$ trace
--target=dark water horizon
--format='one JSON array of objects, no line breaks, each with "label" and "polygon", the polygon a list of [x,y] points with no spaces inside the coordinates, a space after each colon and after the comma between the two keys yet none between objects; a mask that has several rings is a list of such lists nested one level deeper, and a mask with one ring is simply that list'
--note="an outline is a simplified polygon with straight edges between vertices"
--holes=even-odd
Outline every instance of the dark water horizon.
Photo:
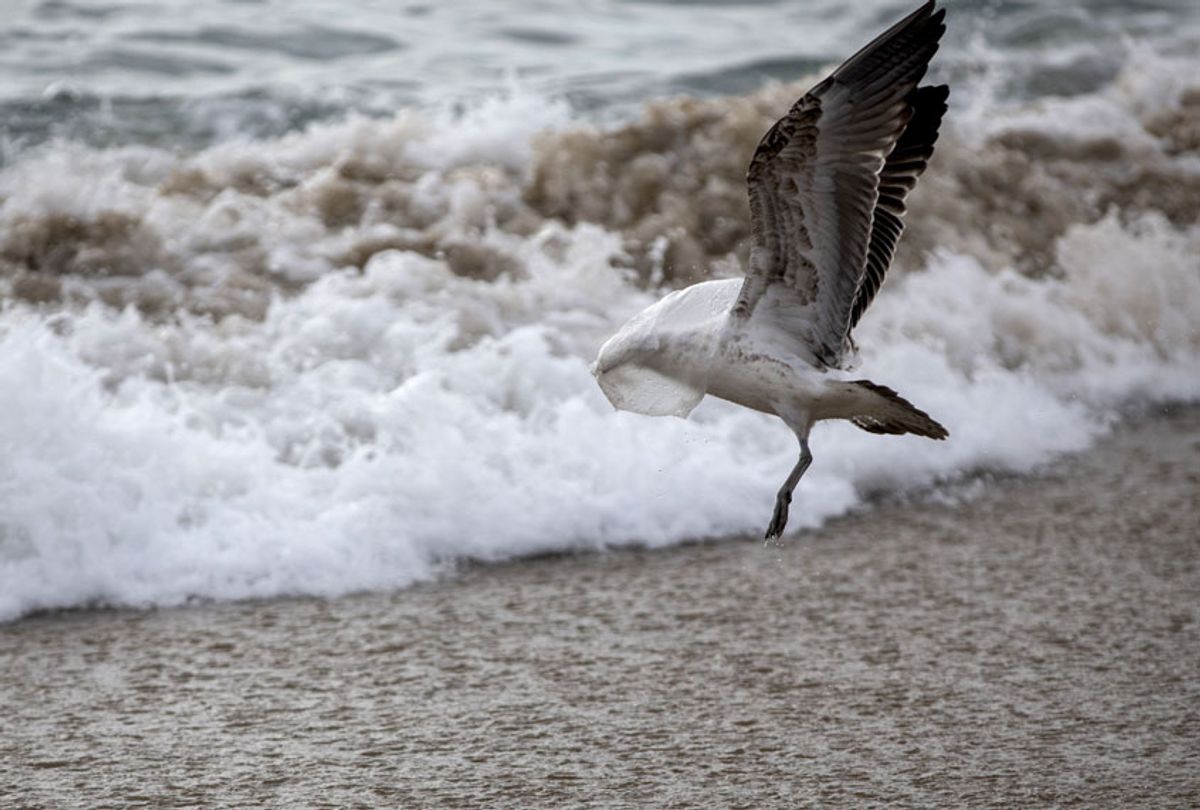
[{"label": "dark water horizon", "polygon": [[[7,161],[25,149],[56,138],[98,146],[138,144],[193,150],[232,138],[274,137],[356,113],[382,119],[401,109],[452,108],[516,90],[561,103],[587,120],[628,120],[647,99],[681,95],[743,95],[771,80],[790,81],[835,64],[917,3],[903,0],[874,0],[851,4],[822,0],[735,3],[640,0],[574,2],[537,0],[496,4],[319,0],[299,5],[277,0],[166,0],[162,2],[23,0],[0,26],[4,80],[0,85],[0,159]],[[945,2],[953,21],[932,74],[935,79],[986,85],[998,98],[1016,100],[1091,93],[1117,78],[1130,50],[1149,49],[1165,56],[1186,56],[1200,44],[1200,9],[1186,0],[1030,2]]]}]

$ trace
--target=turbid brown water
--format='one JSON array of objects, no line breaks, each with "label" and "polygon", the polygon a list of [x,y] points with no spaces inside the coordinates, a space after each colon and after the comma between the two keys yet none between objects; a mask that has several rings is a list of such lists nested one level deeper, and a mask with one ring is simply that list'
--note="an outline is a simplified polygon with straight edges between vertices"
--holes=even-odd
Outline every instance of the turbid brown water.
[{"label": "turbid brown water", "polygon": [[1186,410],[1119,431],[1088,454],[1059,463],[1035,479],[978,482],[973,497],[957,502],[886,503],[774,548],[738,541],[669,550],[544,559],[464,571],[451,581],[394,593],[326,601],[272,601],[150,612],[92,612],[32,618],[0,628],[0,806],[18,808],[215,806],[352,807],[1196,807],[1200,799],[1200,411]]}]

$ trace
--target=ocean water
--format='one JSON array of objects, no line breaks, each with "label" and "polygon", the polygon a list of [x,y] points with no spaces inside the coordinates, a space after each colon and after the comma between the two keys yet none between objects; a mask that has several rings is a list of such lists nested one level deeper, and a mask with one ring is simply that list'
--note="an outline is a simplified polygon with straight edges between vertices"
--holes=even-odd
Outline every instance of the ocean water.
[{"label": "ocean water", "polygon": [[[757,138],[814,79],[909,8],[893,2],[519,2],[510,4],[334,2],[45,2],[17,3],[0,30],[0,391],[0,621],[45,609],[392,589],[441,574],[458,562],[627,545],[654,547],[762,530],[797,448],[781,422],[708,399],[688,421],[613,413],[588,371],[598,345],[622,322],[671,287],[741,272],[748,231],[743,172]],[[1200,398],[1200,10],[1193,2],[947,3],[949,31],[931,78],[952,82],[951,110],[933,164],[914,196],[897,266],[857,331],[863,376],[895,388],[950,428],[949,442],[872,436],[847,425],[819,425],[812,437],[815,462],[796,493],[791,529],[813,528],[882,492],[925,491],[984,472],[1027,474],[1061,453],[1085,449],[1126,410]]]}]

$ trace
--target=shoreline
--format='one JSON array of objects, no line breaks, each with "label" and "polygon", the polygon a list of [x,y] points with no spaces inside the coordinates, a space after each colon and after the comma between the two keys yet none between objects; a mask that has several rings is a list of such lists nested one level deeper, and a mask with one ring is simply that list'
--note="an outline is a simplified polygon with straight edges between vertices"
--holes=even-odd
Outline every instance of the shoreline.
[{"label": "shoreline", "polygon": [[135,606],[103,602],[64,607],[37,609],[0,623],[0,628],[31,621],[51,621],[78,616],[108,616],[211,609],[232,605],[251,606],[314,600],[321,601],[385,597],[417,589],[452,586],[466,573],[483,572],[547,561],[583,560],[614,554],[639,553],[657,554],[697,547],[730,544],[757,544],[769,549],[836,531],[842,522],[862,518],[881,510],[950,506],[967,506],[988,487],[1005,487],[1038,480],[1088,455],[1120,434],[1145,429],[1148,424],[1189,418],[1192,413],[1200,423],[1200,404],[1185,401],[1128,406],[1119,410],[1113,422],[1094,444],[1080,451],[1068,452],[1042,462],[1029,472],[1015,472],[985,468],[965,471],[950,481],[938,481],[928,486],[907,491],[881,490],[862,493],[862,500],[843,514],[830,518],[816,529],[798,529],[775,542],[763,541],[755,535],[736,534],[688,540],[665,546],[617,545],[599,549],[575,549],[555,550],[492,561],[467,558],[439,563],[442,571],[433,578],[388,590],[353,591],[332,596],[294,594],[226,600],[203,597],[189,597],[181,604]]},{"label": "shoreline", "polygon": [[9,664],[0,696],[0,775],[20,807],[270,803],[318,806],[773,806],[1195,806],[1200,794],[1200,410],[1190,406],[1118,427],[1088,451],[1050,464],[1039,475],[971,483],[966,498],[886,498],[770,548],[755,538],[462,566],[452,578],[385,594],[206,604],[173,609],[76,611],[31,616],[0,627],[0,653]]}]

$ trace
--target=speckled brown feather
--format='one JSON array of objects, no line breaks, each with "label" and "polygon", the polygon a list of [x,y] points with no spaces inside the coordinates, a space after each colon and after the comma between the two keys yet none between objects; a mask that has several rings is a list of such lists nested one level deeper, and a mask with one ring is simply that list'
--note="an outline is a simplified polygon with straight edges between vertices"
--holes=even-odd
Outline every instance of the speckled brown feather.
[{"label": "speckled brown feather", "polygon": [[753,319],[790,340],[796,354],[819,368],[838,366],[850,348],[849,331],[854,310],[861,290],[878,288],[863,284],[886,157],[893,153],[915,111],[910,101],[944,30],[943,13],[929,2],[868,44],[802,98],[764,136],[751,161],[747,173],[754,241],[747,276],[732,312],[734,318]]}]

